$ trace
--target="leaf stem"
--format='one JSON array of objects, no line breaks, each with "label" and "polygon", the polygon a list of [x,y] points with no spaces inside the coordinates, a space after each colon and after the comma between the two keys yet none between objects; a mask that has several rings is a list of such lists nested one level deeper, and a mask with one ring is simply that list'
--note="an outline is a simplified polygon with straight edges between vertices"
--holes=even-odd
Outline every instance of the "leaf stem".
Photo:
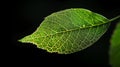
[{"label": "leaf stem", "polygon": [[120,15],[117,16],[109,20],[111,22],[119,18],[120,18]]}]

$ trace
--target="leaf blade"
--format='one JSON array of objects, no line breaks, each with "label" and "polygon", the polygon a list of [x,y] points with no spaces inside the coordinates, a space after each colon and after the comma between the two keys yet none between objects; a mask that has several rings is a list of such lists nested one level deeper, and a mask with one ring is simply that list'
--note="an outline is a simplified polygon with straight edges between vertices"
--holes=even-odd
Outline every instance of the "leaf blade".
[{"label": "leaf blade", "polygon": [[119,53],[120,49],[120,20],[116,27],[112,36],[111,41],[110,52],[109,50],[110,56],[110,64],[114,67],[120,67],[120,51]]},{"label": "leaf blade", "polygon": [[[52,14],[45,18],[45,19],[37,29],[34,33],[21,39],[21,42],[29,42],[37,45],[38,48],[44,49],[48,51],[49,52],[58,52],[60,54],[68,54],[76,52],[86,48],[98,40],[105,32],[109,26],[108,19],[99,14],[92,12],[86,9],[81,8],[77,8],[75,9],[69,9],[57,12]],[[97,31],[96,33],[94,32]],[[95,34],[95,36],[93,35]],[[91,32],[88,32],[89,31]],[[94,36],[94,39],[93,37]]]}]

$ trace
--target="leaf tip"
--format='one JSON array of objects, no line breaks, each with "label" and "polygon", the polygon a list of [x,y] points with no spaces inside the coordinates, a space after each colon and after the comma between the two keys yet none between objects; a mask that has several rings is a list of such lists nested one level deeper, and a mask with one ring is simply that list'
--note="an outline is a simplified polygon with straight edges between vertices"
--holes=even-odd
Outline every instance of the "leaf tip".
[{"label": "leaf tip", "polygon": [[31,41],[31,37],[27,36],[25,37],[24,37],[18,40],[18,42],[27,43],[29,43]]},{"label": "leaf tip", "polygon": [[20,39],[19,38],[18,42],[22,42],[23,44],[25,42],[24,38]]}]

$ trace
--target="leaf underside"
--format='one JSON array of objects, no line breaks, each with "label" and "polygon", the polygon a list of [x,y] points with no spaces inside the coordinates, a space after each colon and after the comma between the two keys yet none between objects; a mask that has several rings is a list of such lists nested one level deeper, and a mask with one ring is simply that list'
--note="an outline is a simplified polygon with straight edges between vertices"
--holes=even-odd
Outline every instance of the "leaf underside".
[{"label": "leaf underside", "polygon": [[110,63],[112,66],[113,67],[120,67],[120,21],[117,25],[115,30],[112,36],[111,40],[110,53]]},{"label": "leaf underside", "polygon": [[45,19],[40,25],[35,32],[30,35],[27,36],[19,40],[20,41],[24,43],[32,43],[36,45],[37,45],[37,47],[48,51],[49,52],[56,52],[60,54],[68,54],[76,52],[84,49],[96,42],[106,31],[109,26],[108,19],[101,15],[90,11],[90,10],[85,9],[81,8],[75,8],[73,9],[68,9],[61,11],[53,13],[45,18]]}]

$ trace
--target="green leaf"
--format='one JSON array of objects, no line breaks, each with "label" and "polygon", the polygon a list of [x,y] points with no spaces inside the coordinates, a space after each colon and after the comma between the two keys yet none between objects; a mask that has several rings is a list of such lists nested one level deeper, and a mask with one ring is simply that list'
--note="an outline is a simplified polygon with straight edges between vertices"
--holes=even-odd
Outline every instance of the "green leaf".
[{"label": "green leaf", "polygon": [[32,43],[36,45],[37,45],[37,47],[48,51],[49,52],[56,52],[60,54],[68,54],[76,52],[84,49],[88,47],[97,41],[106,31],[109,26],[108,19],[101,15],[93,12],[89,10],[81,8],[76,8],[72,9],[67,9],[62,11],[56,12],[46,17],[45,19],[33,34],[29,35],[25,37],[18,41],[20,41],[26,43]]},{"label": "green leaf", "polygon": [[111,40],[110,53],[110,63],[112,66],[113,67],[120,67],[120,21],[117,25],[115,30],[112,36]]}]

